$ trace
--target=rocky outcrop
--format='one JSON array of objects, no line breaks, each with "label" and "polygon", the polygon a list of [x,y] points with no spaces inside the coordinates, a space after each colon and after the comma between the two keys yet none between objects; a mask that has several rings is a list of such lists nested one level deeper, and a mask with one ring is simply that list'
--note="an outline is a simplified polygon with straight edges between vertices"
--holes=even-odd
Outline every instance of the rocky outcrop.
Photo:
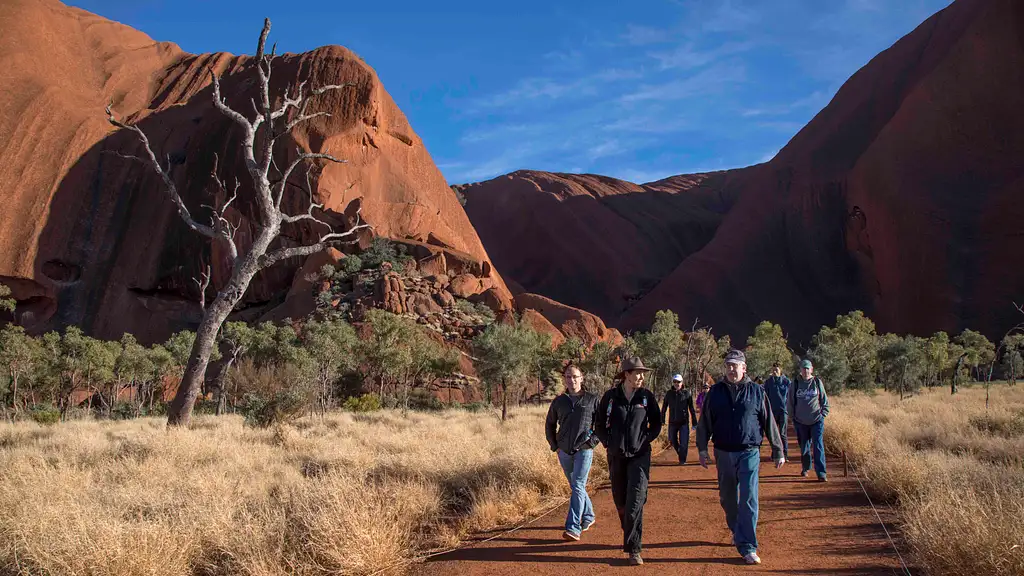
[{"label": "rocky outcrop", "polygon": [[736,196],[736,173],[700,174],[676,177],[642,186],[603,176],[520,171],[488,181],[459,187],[467,199],[465,209],[514,295],[523,292],[536,293],[593,313],[613,323],[626,308],[647,293],[686,257],[699,250],[710,241]]},{"label": "rocky outcrop", "polygon": [[[111,102],[117,113],[144,128],[161,158],[170,157],[172,175],[187,205],[200,220],[207,216],[201,205],[217,201],[211,177],[212,154],[218,153],[222,175],[245,174],[234,125],[213,108],[209,72],[221,74],[226,102],[241,111],[251,110],[255,71],[250,58],[223,53],[192,55],[169,43],[158,43],[139,32],[53,0],[10,0],[0,3],[0,53],[11,55],[0,72],[0,144],[5,158],[0,180],[5,205],[0,214],[0,280],[12,286],[19,302],[17,319],[34,332],[74,324],[99,337],[116,338],[129,331],[145,341],[160,340],[179,328],[193,328],[199,316],[195,278],[208,263],[213,268],[212,289],[223,285],[231,269],[223,250],[185,228],[150,168],[109,153],[137,154],[139,147],[132,135],[114,131],[105,120],[104,106]],[[309,110],[331,112],[305,125],[279,147],[278,166],[287,165],[297,148],[331,152],[348,163],[316,166],[312,175],[314,199],[326,205],[326,220],[343,227],[356,206],[378,235],[444,250],[445,266],[486,279],[496,290],[508,293],[456,197],[432,161],[423,144],[369,66],[346,48],[330,46],[301,54],[287,54],[275,61],[272,90],[276,96],[305,78],[312,85],[351,83],[351,87],[315,99]],[[290,260],[257,275],[239,308],[239,319],[257,319],[283,303],[303,262]],[[254,202],[242,176],[242,189],[227,218],[239,224],[238,242],[244,246],[251,237]],[[286,227],[281,244],[307,242],[320,231],[304,224]],[[283,200],[289,212],[305,212],[309,197],[298,187]]]},{"label": "rocky outcrop", "polygon": [[622,339],[618,331],[608,329],[600,318],[587,312],[560,303],[540,295],[525,293],[516,296],[515,301],[516,310],[522,314],[529,310],[541,315],[564,336],[577,338],[589,347],[601,340],[613,345],[621,344]]}]

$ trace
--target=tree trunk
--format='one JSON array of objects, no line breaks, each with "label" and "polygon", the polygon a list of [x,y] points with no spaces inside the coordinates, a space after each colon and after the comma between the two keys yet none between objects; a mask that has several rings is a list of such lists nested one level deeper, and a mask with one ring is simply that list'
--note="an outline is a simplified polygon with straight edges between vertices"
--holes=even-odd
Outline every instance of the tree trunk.
[{"label": "tree trunk", "polygon": [[224,393],[225,381],[230,370],[237,358],[238,354],[232,354],[228,359],[217,378],[215,386],[213,391],[215,404],[215,415],[219,416],[223,414],[226,408],[226,396]]},{"label": "tree trunk", "polygon": [[12,408],[15,414],[19,413],[18,412],[18,403],[17,399],[18,389],[18,374],[16,370],[11,370],[12,392]]},{"label": "tree trunk", "polygon": [[501,419],[503,423],[507,420],[507,387],[504,381],[502,383],[502,408]]},{"label": "tree trunk", "polygon": [[168,426],[189,426],[194,406],[203,382],[210,357],[213,351],[220,328],[236,305],[242,298],[251,280],[259,270],[258,262],[260,257],[265,254],[272,240],[277,234],[279,224],[264,226],[256,238],[252,246],[245,256],[237,261],[230,281],[218,294],[213,303],[208,307],[196,334],[196,338],[190,354],[189,360],[175,396],[168,409]]}]

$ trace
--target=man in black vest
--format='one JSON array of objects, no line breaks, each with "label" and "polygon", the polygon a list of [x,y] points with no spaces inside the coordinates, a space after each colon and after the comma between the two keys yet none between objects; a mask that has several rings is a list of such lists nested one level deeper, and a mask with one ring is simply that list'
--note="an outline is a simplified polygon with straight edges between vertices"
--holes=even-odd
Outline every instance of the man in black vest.
[{"label": "man in black vest", "polygon": [[769,404],[775,420],[784,449],[784,458],[789,461],[787,432],[788,430],[788,397],[792,382],[782,373],[781,364],[777,361],[772,364],[772,374],[764,384],[764,389],[767,395]]},{"label": "man in black vest", "polygon": [[612,496],[617,510],[624,537],[623,551],[628,554],[630,565],[641,565],[643,507],[646,502],[651,463],[651,442],[659,436],[662,426],[661,414],[654,393],[644,387],[645,374],[650,371],[638,358],[627,358],[621,362],[620,371],[614,379],[619,382],[604,394],[596,414],[595,433],[606,448]]},{"label": "man in black vest", "polygon": [[670,444],[677,453],[679,464],[682,465],[686,463],[690,436],[689,418],[691,415],[695,427],[697,420],[692,395],[690,391],[683,388],[683,375],[677,374],[673,377],[672,386],[666,393],[662,406],[662,420],[666,422],[666,412],[668,416],[668,432]]},{"label": "man in black vest", "polygon": [[725,379],[715,384],[706,396],[697,428],[696,441],[701,466],[708,468],[708,440],[715,444],[715,460],[718,476],[720,499],[737,550],[748,564],[760,564],[761,560],[757,553],[756,527],[759,509],[758,490],[761,445],[763,436],[768,438],[776,467],[781,468],[785,462],[782,443],[763,388],[747,378],[744,352],[732,349],[725,357],[726,371]]}]

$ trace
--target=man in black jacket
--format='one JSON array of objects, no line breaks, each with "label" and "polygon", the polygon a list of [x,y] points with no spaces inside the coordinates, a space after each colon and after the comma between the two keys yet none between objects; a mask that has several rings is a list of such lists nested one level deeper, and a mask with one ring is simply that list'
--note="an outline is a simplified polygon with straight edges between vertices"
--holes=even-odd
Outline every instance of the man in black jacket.
[{"label": "man in black jacket", "polygon": [[788,409],[787,405],[789,392],[792,382],[782,372],[780,363],[777,361],[772,364],[772,374],[763,385],[774,418],[776,423],[784,450],[784,458],[789,461],[788,448]]},{"label": "man in black jacket", "polygon": [[706,396],[697,428],[696,441],[701,466],[707,468],[709,439],[714,443],[721,505],[725,512],[727,525],[733,534],[733,542],[740,554],[748,564],[760,564],[761,560],[757,552],[756,528],[759,510],[758,490],[760,459],[760,446],[764,437],[768,437],[775,466],[780,469],[785,462],[781,440],[763,388],[750,380],[746,373],[745,354],[738,350],[732,350],[725,356],[726,370],[725,379],[715,384]]},{"label": "man in black jacket", "polygon": [[567,515],[563,538],[569,541],[578,541],[583,533],[596,522],[592,502],[586,490],[586,486],[593,457],[593,450],[599,439],[594,433],[594,418],[598,403],[597,396],[582,389],[583,375],[578,367],[570,364],[563,372],[566,391],[552,401],[546,419],[546,436],[552,451],[556,452],[571,489],[570,506]]},{"label": "man in black jacket", "polygon": [[[695,411],[693,397],[690,391],[683,388],[683,377],[677,373],[673,378],[673,385],[666,393],[662,406],[662,420],[668,422],[668,428],[669,442],[677,454],[680,465],[686,464],[690,434],[689,419],[691,415],[695,427],[698,420]],[[668,416],[666,421],[666,412]]]},{"label": "man in black jacket", "polygon": [[630,565],[641,565],[643,507],[646,501],[651,462],[651,442],[659,436],[662,426],[662,419],[655,395],[644,387],[645,373],[649,371],[637,357],[622,361],[619,374],[615,378],[619,383],[603,395],[596,417],[595,431],[607,451],[612,496],[619,516],[624,538],[623,551],[629,555]]}]

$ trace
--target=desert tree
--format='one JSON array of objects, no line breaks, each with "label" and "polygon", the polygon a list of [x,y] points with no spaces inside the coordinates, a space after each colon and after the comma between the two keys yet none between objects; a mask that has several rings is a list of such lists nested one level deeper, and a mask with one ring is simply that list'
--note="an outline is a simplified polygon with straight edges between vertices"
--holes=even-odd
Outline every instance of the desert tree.
[{"label": "desert tree", "polygon": [[41,350],[40,341],[26,334],[23,328],[9,323],[0,330],[0,365],[4,370],[9,380],[9,404],[16,414],[19,410],[19,384],[25,377],[31,377],[34,371],[41,361],[40,354]]},{"label": "desert tree", "polygon": [[301,336],[303,347],[309,355],[311,364],[315,374],[317,405],[322,415],[327,413],[334,397],[333,391],[336,380],[344,373],[357,368],[357,358],[354,352],[358,345],[358,338],[354,329],[347,323],[341,320],[326,320],[322,322],[310,321],[304,325]]},{"label": "desert tree", "polygon": [[[345,162],[326,151],[300,151],[282,172],[274,160],[274,151],[298,125],[315,118],[329,116],[327,111],[309,112],[309,103],[317,97],[352,85],[328,85],[306,89],[306,81],[300,82],[294,91],[287,87],[280,103],[272,99],[270,88],[273,61],[276,55],[276,45],[267,53],[264,48],[272,25],[266,18],[259,38],[253,67],[258,77],[258,97],[252,101],[255,113],[252,119],[227,104],[222,96],[220,78],[211,70],[213,104],[218,111],[234,122],[241,132],[241,151],[255,199],[256,211],[250,245],[246,246],[235,241],[239,224],[228,220],[227,210],[236,199],[241,185],[237,177],[231,190],[218,172],[215,158],[213,180],[226,200],[213,208],[209,224],[194,217],[179,193],[171,173],[172,162],[169,156],[162,164],[144,131],[136,125],[119,121],[107,106],[108,121],[116,127],[136,133],[144,152],[144,157],[125,156],[148,164],[159,176],[167,195],[188,228],[224,246],[231,262],[231,276],[208,305],[200,295],[202,317],[179,388],[168,410],[168,425],[188,426],[220,329],[246,292],[250,283],[257,273],[285,260],[312,255],[331,245],[352,239],[359,230],[368,226],[360,222],[357,210],[355,224],[345,231],[337,231],[317,213],[325,208],[314,201],[310,177],[317,161],[340,163]],[[305,245],[272,247],[281,233],[283,224],[307,223],[323,228],[316,241]],[[304,168],[309,207],[305,213],[289,214],[281,208],[285,192]],[[209,275],[198,283],[203,289]]]},{"label": "desert tree", "polygon": [[530,377],[538,375],[538,367],[545,351],[551,349],[550,336],[536,332],[526,325],[518,322],[510,324],[492,324],[473,340],[474,354],[479,358],[478,367],[480,374],[487,386],[488,395],[495,384],[500,385],[502,405],[501,418],[503,423],[507,418],[508,399],[510,391],[521,391]]},{"label": "desert tree", "polygon": [[656,313],[650,332],[639,333],[636,337],[639,347],[639,354],[642,360],[649,366],[654,369],[652,381],[648,384],[652,391],[659,393],[666,391],[672,374],[681,369],[682,359],[681,354],[684,343],[684,333],[679,327],[679,319],[677,314],[670,310],[661,310]]},{"label": "desert tree", "polygon": [[965,365],[973,369],[975,381],[979,381],[983,380],[982,369],[991,365],[996,360],[996,346],[981,333],[966,328],[963,332],[955,338],[955,342],[963,347],[963,352],[966,354]]},{"label": "desert tree", "polygon": [[776,362],[781,366],[787,368],[793,356],[793,352],[789,348],[783,331],[780,325],[767,321],[763,321],[755,327],[754,333],[748,340],[745,352],[749,375],[766,377],[770,374],[772,365]]},{"label": "desert tree", "polygon": [[4,284],[0,284],[0,311],[7,311],[13,313],[16,307],[16,300],[10,297],[12,293],[10,288]]}]

